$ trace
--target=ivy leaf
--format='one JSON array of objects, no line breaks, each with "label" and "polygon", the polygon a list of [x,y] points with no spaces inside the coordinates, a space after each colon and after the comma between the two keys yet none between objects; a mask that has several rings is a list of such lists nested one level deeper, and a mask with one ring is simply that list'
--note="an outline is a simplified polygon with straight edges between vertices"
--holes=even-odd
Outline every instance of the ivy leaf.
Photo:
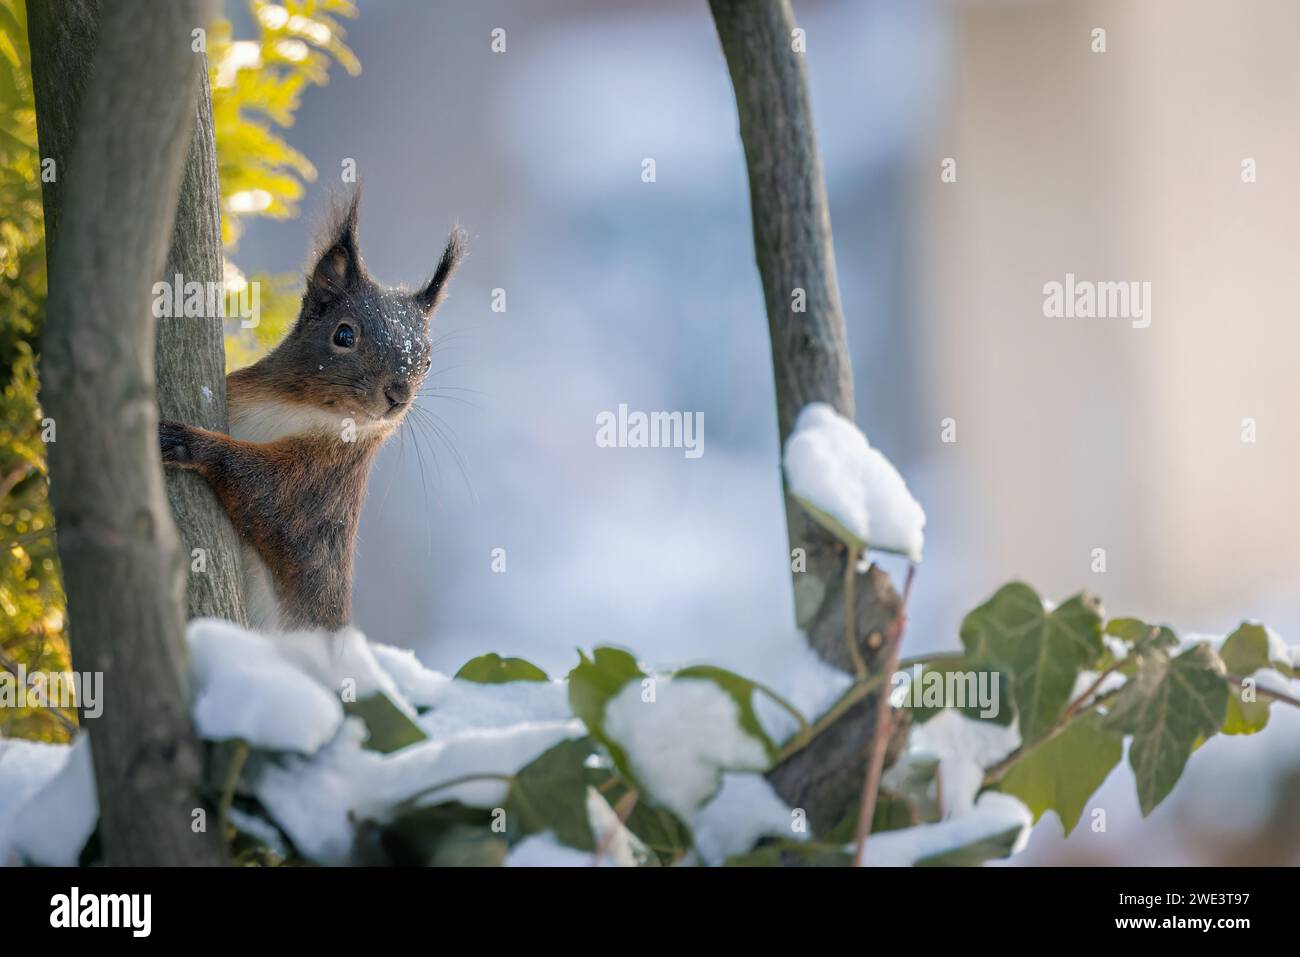
[{"label": "ivy leaf", "polygon": [[815,521],[834,536],[839,541],[851,547],[860,552],[868,548],[868,543],[860,537],[843,522],[833,514],[820,508],[809,499],[800,496],[791,489],[792,495]]},{"label": "ivy leaf", "polygon": [[588,783],[585,762],[595,747],[589,737],[564,741],[552,747],[523,768],[514,776],[505,803],[508,834],[512,844],[530,834],[551,830],[562,844],[581,850],[595,851],[595,844],[590,825],[586,802]]},{"label": "ivy leaf", "polygon": [[1000,783],[998,790],[1018,797],[1033,812],[1035,824],[1047,810],[1055,810],[1067,835],[1074,829],[1088,800],[1122,758],[1123,737],[1103,727],[1103,717],[1094,710],[1075,719],[1058,735],[1028,752],[1016,762]]},{"label": "ivy leaf", "polygon": [[778,749],[764,730],[758,718],[753,702],[755,692],[759,690],[754,682],[734,673],[715,666],[693,666],[673,672],[673,679],[696,679],[712,681],[735,701],[738,707],[740,728],[762,742],[770,758],[775,759]]},{"label": "ivy leaf", "polygon": [[1118,695],[1104,725],[1111,730],[1133,734],[1128,757],[1135,775],[1141,812],[1145,817],[1169,794],[1182,772],[1193,749],[1223,726],[1229,695],[1221,661],[1208,644],[1201,643],[1171,659],[1163,649],[1153,649],[1139,658],[1137,670]]},{"label": "ivy leaf", "polygon": [[344,702],[343,707],[346,714],[361,718],[369,732],[364,745],[365,749],[387,754],[427,739],[427,735],[381,691],[353,702]]},{"label": "ivy leaf", "polygon": [[[1246,678],[1259,670],[1274,667],[1275,663],[1270,660],[1268,635],[1266,629],[1258,624],[1243,623],[1225,641],[1220,651],[1220,656],[1228,672]],[[1229,695],[1227,711],[1222,730],[1226,734],[1234,735],[1256,733],[1268,724],[1271,698],[1258,696],[1253,700],[1246,700],[1247,688],[1233,688]]]},{"label": "ivy leaf", "polygon": [[[928,662],[908,687],[900,706],[911,709],[913,723],[923,724],[960,700],[962,694],[970,704],[956,709],[969,719],[989,721],[1004,727],[1009,726],[1015,718],[1015,707],[1001,707],[1002,693],[1011,687],[1008,675],[959,656],[951,656]],[[985,709],[978,703],[981,678],[986,682],[996,682],[999,705],[994,714],[984,714]],[[973,677],[975,685],[969,684]]]},{"label": "ivy leaf", "polygon": [[646,677],[631,654],[623,650],[610,647],[597,647],[590,658],[579,650],[580,663],[568,673],[568,700],[573,713],[583,721],[591,735],[605,746],[618,769],[627,781],[636,781],[629,771],[626,751],[605,734],[603,722],[606,705],[628,682]]},{"label": "ivy leaf", "polygon": [[515,657],[503,658],[495,653],[489,653],[473,659],[462,666],[455,675],[455,678],[483,684],[494,684],[518,681],[545,682],[550,681],[546,672],[524,659]]},{"label": "ivy leaf", "polygon": [[990,860],[1009,857],[1023,829],[1018,826],[1013,826],[1005,831],[984,837],[969,844],[916,860],[913,866],[950,866],[970,867],[982,865]]},{"label": "ivy leaf", "polygon": [[1220,652],[1220,657],[1229,672],[1239,676],[1248,676],[1258,670],[1273,667],[1273,663],[1270,659],[1268,633],[1262,625],[1243,622],[1225,641]]},{"label": "ivy leaf", "polygon": [[1099,603],[1092,595],[1079,594],[1048,613],[1036,591],[1021,582],[1003,586],[990,600],[966,616],[961,628],[961,639],[971,660],[1006,672],[1011,676],[1012,694],[1019,718],[1020,733],[1026,744],[1034,742],[1052,730],[1066,707],[1080,671],[1095,664],[1104,654]]},{"label": "ivy leaf", "polygon": [[1229,735],[1253,734],[1263,729],[1269,721],[1271,699],[1266,696],[1255,696],[1253,700],[1247,700],[1247,689],[1233,687],[1229,691],[1227,709],[1221,731]]},{"label": "ivy leaf", "polygon": [[[1177,647],[1178,641],[1176,634],[1169,627],[1152,625],[1136,618],[1123,618],[1112,620],[1106,624],[1105,633],[1121,640],[1129,647],[1129,655],[1119,663],[1118,672],[1130,677],[1136,669],[1139,656],[1153,650],[1171,650]],[[1114,661],[1108,653],[1108,660],[1101,663],[1100,670],[1106,670]]]}]

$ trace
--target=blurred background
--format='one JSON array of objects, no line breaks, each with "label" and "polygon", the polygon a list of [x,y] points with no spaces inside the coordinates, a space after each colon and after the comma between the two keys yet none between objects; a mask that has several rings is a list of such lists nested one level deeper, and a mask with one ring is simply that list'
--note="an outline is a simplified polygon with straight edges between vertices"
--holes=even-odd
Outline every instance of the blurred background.
[{"label": "blurred background", "polygon": [[[1004,582],[1020,577],[1054,600],[1089,588],[1113,615],[1139,615],[1186,632],[1224,633],[1251,617],[1300,642],[1300,517],[1294,479],[1300,456],[1296,259],[1300,247],[1300,62],[1294,54],[1300,7],[1287,0],[983,0],[793,0],[806,47],[862,429],[899,467],[928,513],[926,556],[911,601],[907,653],[956,647],[960,619]],[[355,591],[356,624],[374,640],[413,648],[428,665],[449,671],[487,650],[527,657],[556,675],[572,666],[576,647],[620,643],[660,666],[703,660],[773,681],[802,642],[794,628],[766,321],[751,240],[747,184],[730,80],[704,0],[430,3],[362,2],[345,38],[362,69],[305,89],[292,126],[279,134],[316,169],[297,218],[247,218],[231,259],[247,274],[287,274],[304,266],[313,220],[350,159],[364,184],[361,250],[377,279],[414,285],[430,275],[450,224],[463,222],[473,241],[438,319],[430,429],[411,422],[380,458],[362,521]],[[1169,800],[1143,821],[1125,763],[1088,805],[1107,809],[1106,833],[1081,825],[1067,841],[1050,814],[1013,864],[1300,864],[1300,713],[1278,706],[1262,735],[1208,741]],[[1043,285],[1070,272],[1083,279],[1151,282],[1151,325],[1043,318]],[[595,416],[620,405],[702,413],[706,454],[688,461],[679,450],[596,448]],[[259,29],[244,2],[225,3],[236,38]],[[957,442],[940,441],[943,419],[956,420]],[[1244,418],[1256,420],[1257,442],[1242,442]],[[945,158],[956,160],[956,182],[940,181]],[[1094,28],[1106,30],[1106,52],[1092,53]],[[1256,161],[1257,182],[1242,182],[1244,159]],[[656,181],[642,182],[643,159],[655,159]],[[495,28],[505,30],[505,53],[490,49]]]}]

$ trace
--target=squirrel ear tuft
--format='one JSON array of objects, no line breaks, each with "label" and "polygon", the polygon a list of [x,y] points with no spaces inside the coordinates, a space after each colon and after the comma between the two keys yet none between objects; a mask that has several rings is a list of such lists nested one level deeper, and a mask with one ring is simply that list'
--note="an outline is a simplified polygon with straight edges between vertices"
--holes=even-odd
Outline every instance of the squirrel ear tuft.
[{"label": "squirrel ear tuft", "polygon": [[444,297],[448,281],[463,258],[466,244],[466,234],[459,225],[453,228],[432,279],[414,296],[416,304],[422,309],[426,316],[431,316]]},{"label": "squirrel ear tuft", "polygon": [[359,187],[343,204],[337,204],[321,245],[323,249],[308,279],[308,292],[325,298],[330,298],[355,288],[364,276],[364,269],[359,253],[356,234],[360,193]]}]

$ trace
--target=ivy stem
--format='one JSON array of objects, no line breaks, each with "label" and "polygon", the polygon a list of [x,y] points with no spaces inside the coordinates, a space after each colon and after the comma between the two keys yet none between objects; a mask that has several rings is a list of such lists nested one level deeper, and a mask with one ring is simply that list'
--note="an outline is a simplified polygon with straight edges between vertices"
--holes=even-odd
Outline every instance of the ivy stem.
[{"label": "ivy stem", "polygon": [[798,730],[791,740],[800,742],[799,747],[803,747],[812,736],[813,729],[808,720],[791,702],[766,685],[756,682],[752,682],[754,689],[765,695],[794,718],[798,725]]},{"label": "ivy stem", "polygon": [[[1256,684],[1254,691],[1258,694],[1289,705],[1300,708],[1300,699]],[[1246,679],[1240,676],[1230,674],[1225,677],[1231,684],[1240,689],[1245,687],[1244,683]]]},{"label": "ivy stem", "polygon": [[[836,702],[819,718],[811,724],[806,735],[796,734],[783,746],[774,763],[779,764],[807,746],[829,727],[837,722],[844,714],[881,684],[887,676],[882,672],[854,682]],[[904,670],[918,664],[925,664],[937,660],[952,659],[960,657],[953,653],[926,654],[900,659],[897,665],[898,670]]]},{"label": "ivy stem", "polygon": [[1108,701],[1118,694],[1121,689],[1117,688],[1088,700],[1089,696],[1100,683],[1100,678],[1092,687],[1067,707],[1056,725],[1045,735],[1027,746],[1023,745],[1017,748],[996,764],[987,769],[981,784],[981,789],[989,787],[999,782],[1019,760],[1028,755],[1060,734],[1075,719]]},{"label": "ivy stem", "polygon": [[515,776],[508,774],[484,772],[464,775],[420,790],[406,798],[396,806],[397,811],[416,806],[419,800],[438,791],[463,784],[489,780],[499,781],[509,785],[514,784]]},{"label": "ivy stem", "polygon": [[[885,751],[892,723],[890,697],[885,686],[878,697],[876,719],[860,803],[856,832],[856,847],[853,866],[862,866],[877,800],[877,796],[884,765]],[[881,675],[886,681],[896,672],[899,660],[899,651],[905,629],[907,608],[915,576],[916,565],[909,564],[898,615],[888,630],[885,647],[885,660]]]},{"label": "ivy stem", "polygon": [[223,841],[228,839],[229,821],[229,814],[240,775],[250,753],[250,747],[247,741],[240,740],[236,745],[231,755],[224,783],[218,811],[218,821],[219,833]]}]

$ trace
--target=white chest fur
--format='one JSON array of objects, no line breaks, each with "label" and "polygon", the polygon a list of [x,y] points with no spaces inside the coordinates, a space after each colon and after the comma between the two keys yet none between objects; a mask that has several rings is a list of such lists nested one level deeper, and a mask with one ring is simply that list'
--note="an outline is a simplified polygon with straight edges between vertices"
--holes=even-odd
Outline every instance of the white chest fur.
[{"label": "white chest fur", "polygon": [[[237,440],[259,443],[268,443],[287,436],[315,432],[337,433],[341,428],[339,418],[308,406],[272,401],[247,404],[231,403],[230,435]],[[242,561],[245,602],[250,624],[257,632],[272,633],[282,631],[284,626],[283,610],[271,572],[253,547],[245,541],[242,545]]]},{"label": "white chest fur", "polygon": [[284,437],[314,432],[342,436],[349,418],[308,406],[271,400],[249,403],[231,403],[231,436],[240,440],[259,443],[268,443]]}]

